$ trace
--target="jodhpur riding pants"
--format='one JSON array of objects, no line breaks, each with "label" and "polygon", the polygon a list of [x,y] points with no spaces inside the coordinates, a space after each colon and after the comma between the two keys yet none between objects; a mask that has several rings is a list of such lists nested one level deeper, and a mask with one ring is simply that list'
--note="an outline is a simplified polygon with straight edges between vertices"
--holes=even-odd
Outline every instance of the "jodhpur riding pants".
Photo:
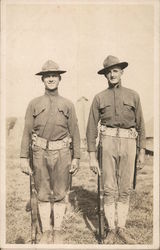
[{"label": "jodhpur riding pants", "polygon": [[33,162],[35,174],[35,182],[39,201],[50,201],[52,196],[53,199],[54,197],[54,201],[63,201],[68,190],[69,186],[69,171],[71,164],[71,153],[69,148],[65,148],[58,150],[45,150],[40,147],[36,146],[35,146],[33,150]]},{"label": "jodhpur riding pants", "polygon": [[136,139],[114,137],[106,135],[102,135],[103,155],[102,163],[103,163],[104,198],[105,205],[113,204],[118,198],[118,201],[124,203],[128,203],[129,199],[129,196],[133,186],[133,181],[135,161],[136,151]]}]

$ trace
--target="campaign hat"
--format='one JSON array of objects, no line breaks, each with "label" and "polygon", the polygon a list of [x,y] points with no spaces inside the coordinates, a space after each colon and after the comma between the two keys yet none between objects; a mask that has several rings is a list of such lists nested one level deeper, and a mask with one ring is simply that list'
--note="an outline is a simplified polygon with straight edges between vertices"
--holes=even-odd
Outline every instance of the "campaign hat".
[{"label": "campaign hat", "polygon": [[126,62],[120,62],[120,61],[117,57],[110,55],[104,60],[103,65],[103,69],[100,70],[96,73],[101,74],[106,74],[108,71],[109,70],[113,67],[117,67],[116,66],[121,68],[122,69],[126,68],[128,65],[128,63]]},{"label": "campaign hat", "polygon": [[39,72],[35,74],[38,75],[42,75],[40,76],[46,75],[51,73],[55,73],[62,74],[66,72],[67,71],[63,70],[60,69],[58,64],[51,60],[47,60],[49,61],[46,61],[42,67],[42,70]]}]

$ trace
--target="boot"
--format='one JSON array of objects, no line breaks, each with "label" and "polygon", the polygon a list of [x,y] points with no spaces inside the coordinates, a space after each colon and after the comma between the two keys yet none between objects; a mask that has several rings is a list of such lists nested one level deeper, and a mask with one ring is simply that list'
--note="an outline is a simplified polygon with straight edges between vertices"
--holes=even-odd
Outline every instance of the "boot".
[{"label": "boot", "polygon": [[109,229],[107,235],[107,237],[104,242],[106,244],[115,244],[116,242],[116,229]]},{"label": "boot", "polygon": [[117,234],[122,241],[126,244],[136,244],[136,243],[133,237],[126,228],[118,228],[117,230]]},{"label": "boot", "polygon": [[61,230],[61,226],[63,221],[63,219],[66,209],[66,203],[62,203],[56,202],[54,204],[54,213],[53,211],[54,217],[54,229],[53,234],[54,240],[54,244],[61,244],[63,243],[63,239]]},{"label": "boot", "polygon": [[128,201],[127,203],[118,202],[117,205],[117,211],[118,221],[117,225],[118,231],[117,229],[117,234],[122,241],[126,244],[135,244],[135,240],[134,239],[132,235],[131,237],[131,235],[126,228],[127,227],[125,227],[128,214],[129,209],[129,205]]},{"label": "boot", "polygon": [[108,228],[107,237],[105,241],[105,244],[114,244],[116,241],[116,236],[115,221],[115,205],[114,203],[109,205],[105,204],[104,206],[105,216],[107,220],[108,224]]},{"label": "boot", "polygon": [[128,215],[129,205],[128,201],[127,203],[118,202],[117,205],[117,216],[118,218],[117,227],[121,228],[125,228],[127,217]]},{"label": "boot", "polygon": [[63,244],[63,238],[61,230],[54,230],[53,232],[53,236],[54,244]]},{"label": "boot", "polygon": [[105,216],[107,220],[108,224],[109,230],[115,229],[115,205],[114,203],[109,205],[105,204],[104,206]]},{"label": "boot", "polygon": [[60,230],[61,228],[61,224],[62,226],[63,219],[66,209],[66,205],[65,203],[61,203],[55,202],[54,205],[54,230]]},{"label": "boot", "polygon": [[51,240],[53,244],[52,235],[50,234],[52,234],[51,230],[52,230],[50,223],[50,219],[51,207],[50,202],[40,202],[39,205],[39,211],[41,220],[42,228],[42,233],[43,231],[42,237],[39,243],[41,244],[45,244],[46,243],[47,245],[47,242],[51,243]]},{"label": "boot", "polygon": [[42,235],[41,240],[40,238],[39,244],[53,244],[54,241],[53,238],[52,232],[49,230],[45,231]]}]

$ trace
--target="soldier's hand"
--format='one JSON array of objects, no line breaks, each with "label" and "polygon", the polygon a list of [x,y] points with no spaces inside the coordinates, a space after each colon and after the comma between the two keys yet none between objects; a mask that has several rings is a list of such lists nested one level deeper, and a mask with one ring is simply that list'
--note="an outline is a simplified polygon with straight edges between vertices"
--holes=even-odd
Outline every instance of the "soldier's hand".
[{"label": "soldier's hand", "polygon": [[99,165],[97,159],[90,159],[89,163],[91,171],[95,174],[99,173],[97,174],[101,175],[100,172]]},{"label": "soldier's hand", "polygon": [[36,133],[32,131],[32,147],[34,147],[37,137],[37,134]]},{"label": "soldier's hand", "polygon": [[141,149],[137,159],[137,170],[141,170],[144,166],[145,158],[145,150],[143,149]]},{"label": "soldier's hand", "polygon": [[98,174],[97,173],[100,175],[101,175],[98,162],[96,156],[96,152],[90,152],[89,155],[89,164],[91,171],[93,171],[94,174]]},{"label": "soldier's hand", "polygon": [[72,175],[76,175],[79,169],[79,159],[73,159],[71,165],[70,172]]},{"label": "soldier's hand", "polygon": [[20,167],[22,172],[28,175],[32,175],[32,171],[29,164],[29,159],[25,158],[20,158]]}]

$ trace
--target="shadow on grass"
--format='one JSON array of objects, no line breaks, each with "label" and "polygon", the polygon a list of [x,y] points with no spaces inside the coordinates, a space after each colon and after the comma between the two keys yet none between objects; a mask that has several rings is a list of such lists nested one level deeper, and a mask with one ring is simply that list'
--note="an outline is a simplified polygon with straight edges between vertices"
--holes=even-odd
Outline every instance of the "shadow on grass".
[{"label": "shadow on grass", "polygon": [[25,240],[20,236],[18,237],[17,237],[16,241],[15,239],[15,244],[25,244]]},{"label": "shadow on grass", "polygon": [[[80,211],[82,215],[87,228],[94,234],[97,239],[98,221],[98,196],[96,192],[87,190],[80,186],[74,186],[73,190],[74,190],[71,194],[71,196],[69,197],[71,205],[76,209]],[[106,221],[105,222],[106,224]]]},{"label": "shadow on grass", "polygon": [[[127,221],[127,227],[134,236],[138,244],[142,244],[146,243],[150,244],[152,241],[152,229],[153,231],[152,224],[152,200],[150,200],[150,195],[145,190],[144,192],[138,193],[134,192],[131,196],[131,207],[128,220]],[[79,211],[80,211],[86,225],[86,226],[94,236],[98,242],[98,233],[97,235],[98,229],[98,194],[94,191],[90,191],[80,186],[74,186],[73,190],[72,197],[70,197],[70,202],[73,207]],[[123,244],[118,238],[116,244]],[[105,220],[105,225],[107,228],[107,223]],[[147,231],[151,232],[148,235]]]}]

